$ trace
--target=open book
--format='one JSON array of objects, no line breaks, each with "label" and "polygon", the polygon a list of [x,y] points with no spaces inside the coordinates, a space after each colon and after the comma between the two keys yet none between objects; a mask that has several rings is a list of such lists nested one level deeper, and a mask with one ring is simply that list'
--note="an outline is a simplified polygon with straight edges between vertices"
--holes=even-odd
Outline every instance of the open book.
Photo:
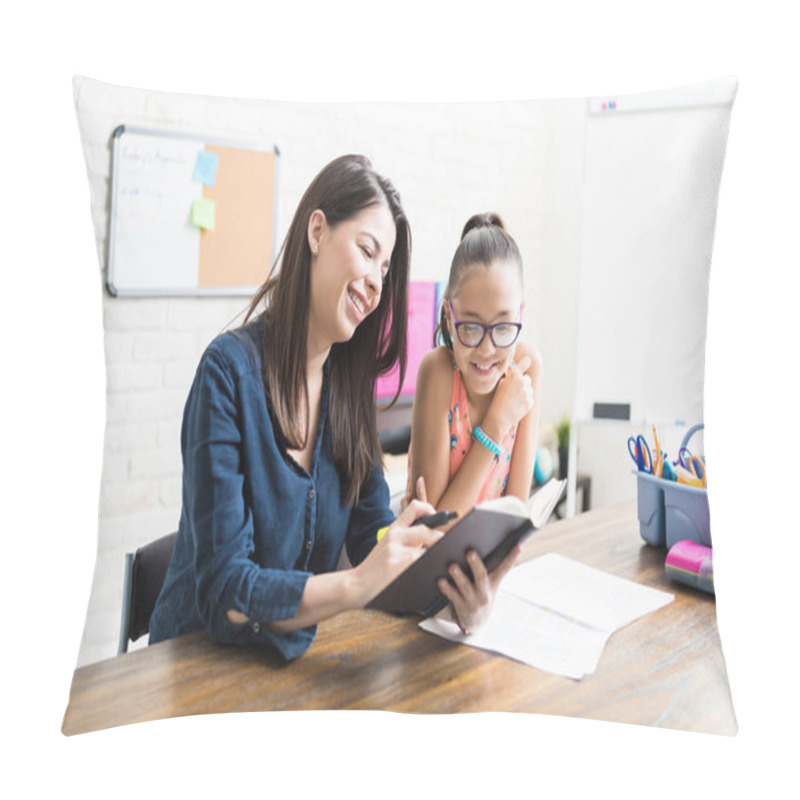
[{"label": "open book", "polygon": [[467,575],[472,575],[465,559],[467,552],[472,549],[478,552],[488,571],[492,571],[515,546],[545,524],[562,495],[566,481],[552,479],[535,493],[526,503],[512,495],[485,502],[475,507],[369,603],[366,607],[396,614],[419,614],[426,618],[435,614],[447,604],[447,600],[437,587],[438,578],[447,576],[449,564],[458,563]]}]

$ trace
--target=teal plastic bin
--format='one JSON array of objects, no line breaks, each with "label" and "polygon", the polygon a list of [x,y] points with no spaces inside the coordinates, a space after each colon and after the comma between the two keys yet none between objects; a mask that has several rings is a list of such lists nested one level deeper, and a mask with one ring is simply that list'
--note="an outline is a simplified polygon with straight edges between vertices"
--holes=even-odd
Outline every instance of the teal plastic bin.
[{"label": "teal plastic bin", "polygon": [[[645,542],[652,546],[670,548],[679,541],[690,540],[711,548],[710,517],[707,490],[674,482],[642,472],[637,472],[637,499],[640,533]],[[704,427],[700,424],[689,429],[680,447],[686,447],[692,435]]]}]

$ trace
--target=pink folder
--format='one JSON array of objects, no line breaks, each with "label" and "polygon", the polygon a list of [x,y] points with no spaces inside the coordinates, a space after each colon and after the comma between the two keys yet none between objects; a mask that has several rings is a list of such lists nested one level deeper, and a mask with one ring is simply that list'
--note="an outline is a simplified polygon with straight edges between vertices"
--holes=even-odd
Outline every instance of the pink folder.
[{"label": "pink folder", "polygon": [[[409,315],[407,337],[408,360],[406,373],[401,392],[405,396],[413,395],[416,385],[416,376],[422,356],[433,347],[433,334],[435,329],[436,289],[436,282],[409,282]],[[396,366],[389,374],[380,377],[377,383],[376,393],[378,398],[394,397],[398,385],[399,371]]]}]

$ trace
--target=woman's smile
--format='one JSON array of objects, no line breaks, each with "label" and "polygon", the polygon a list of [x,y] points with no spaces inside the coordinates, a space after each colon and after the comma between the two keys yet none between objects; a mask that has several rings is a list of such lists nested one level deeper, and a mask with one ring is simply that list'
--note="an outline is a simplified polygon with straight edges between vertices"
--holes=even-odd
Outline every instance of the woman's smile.
[{"label": "woman's smile", "polygon": [[323,215],[318,218],[312,215],[309,233],[309,242],[313,253],[311,285],[311,299],[312,319],[309,330],[311,338],[323,352],[334,343],[350,340],[359,325],[378,307],[381,297],[383,275],[387,272],[396,238],[395,222],[386,204],[375,204],[364,209],[357,215],[334,226],[328,225]]},{"label": "woman's smile", "polygon": [[352,309],[353,309],[357,325],[373,310],[370,303],[359,293],[352,287],[348,287],[347,294]]}]

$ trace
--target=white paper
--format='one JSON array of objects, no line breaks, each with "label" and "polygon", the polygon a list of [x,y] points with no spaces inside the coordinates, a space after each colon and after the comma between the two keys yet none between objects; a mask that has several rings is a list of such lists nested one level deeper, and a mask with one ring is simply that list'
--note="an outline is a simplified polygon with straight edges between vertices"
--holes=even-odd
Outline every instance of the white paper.
[{"label": "white paper", "polygon": [[420,623],[421,628],[447,639],[498,653],[543,670],[575,679],[579,679],[595,670],[609,634],[536,606],[510,594],[498,592],[490,619],[473,634],[465,636],[455,623],[433,617]]},{"label": "white paper", "polygon": [[638,618],[666,605],[674,599],[674,595],[618,577],[557,554],[551,553],[517,566],[509,572],[502,584],[502,592],[514,594],[531,603],[548,608],[593,627],[611,632],[621,628]]},{"label": "white paper", "polygon": [[456,624],[435,618],[422,621],[419,627],[444,638],[498,653],[549,672],[578,680],[595,671],[606,643],[611,634],[639,617],[672,602],[674,595],[622,579],[556,554],[549,554],[516,567],[509,573],[497,595],[490,619],[474,633],[468,636],[462,633]]}]

